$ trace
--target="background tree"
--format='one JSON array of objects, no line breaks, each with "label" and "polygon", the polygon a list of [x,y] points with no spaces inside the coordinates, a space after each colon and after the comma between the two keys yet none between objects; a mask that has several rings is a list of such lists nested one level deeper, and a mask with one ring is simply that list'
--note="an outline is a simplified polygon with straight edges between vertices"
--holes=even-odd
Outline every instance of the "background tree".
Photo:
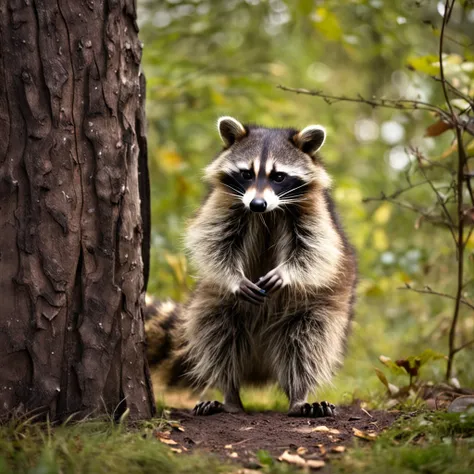
[{"label": "background tree", "polygon": [[[147,249],[149,223],[144,200],[144,223],[140,211],[140,181],[142,196],[147,193],[146,142],[144,131],[144,80],[139,71],[142,48],[137,36],[135,0],[81,2],[36,0],[32,2],[0,0],[0,321],[0,413],[39,411],[56,420],[74,412],[81,415],[108,410],[118,415],[129,409],[133,418],[150,417],[154,411],[154,402],[144,354],[142,306],[145,287],[142,241]],[[145,260],[145,278],[149,264]]]}]

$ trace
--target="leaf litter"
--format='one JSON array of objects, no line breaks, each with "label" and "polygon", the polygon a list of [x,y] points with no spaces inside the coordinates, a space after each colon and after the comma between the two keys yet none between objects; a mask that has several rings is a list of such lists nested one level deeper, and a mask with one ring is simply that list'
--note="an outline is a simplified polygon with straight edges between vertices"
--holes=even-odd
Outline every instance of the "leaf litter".
[{"label": "leaf litter", "polygon": [[[341,456],[354,442],[355,437],[369,441],[375,439],[380,432],[392,424],[400,412],[394,411],[379,411],[375,410],[370,413],[356,405],[338,407],[337,417],[312,419],[304,417],[300,418],[290,417],[283,413],[273,412],[258,412],[246,414],[227,414],[223,413],[210,416],[193,416],[189,410],[172,411],[170,415],[173,421],[172,439],[178,444],[174,446],[174,452],[181,455],[195,451],[213,453],[221,458],[237,462],[249,471],[260,468],[267,463],[280,462],[309,469],[320,469],[333,457]],[[170,439],[169,434],[160,437],[165,439]]]}]

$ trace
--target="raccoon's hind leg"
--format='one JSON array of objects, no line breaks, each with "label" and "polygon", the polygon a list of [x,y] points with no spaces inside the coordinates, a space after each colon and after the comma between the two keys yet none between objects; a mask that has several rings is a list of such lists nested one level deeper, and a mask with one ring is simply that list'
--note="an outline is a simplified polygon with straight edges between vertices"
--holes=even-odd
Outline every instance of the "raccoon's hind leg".
[{"label": "raccoon's hind leg", "polygon": [[224,403],[202,401],[196,405],[194,411],[195,415],[207,415],[220,412],[238,413],[244,410],[239,395],[240,384],[249,361],[251,350],[250,336],[246,324],[246,315],[239,312],[236,297],[226,301],[221,298],[210,298],[209,293],[203,292],[197,293],[186,309],[186,335],[188,357],[191,369],[190,374],[198,386],[219,388],[224,394]]},{"label": "raccoon's hind leg", "polygon": [[317,387],[319,383],[329,381],[334,368],[342,356],[342,343],[340,325],[340,314],[333,314],[329,311],[322,312],[320,307],[304,310],[282,318],[281,322],[273,326],[271,330],[269,347],[277,377],[281,387],[286,394],[290,403],[288,415],[295,416],[315,417],[334,416],[335,406],[326,402],[308,404],[307,400],[309,392]]}]

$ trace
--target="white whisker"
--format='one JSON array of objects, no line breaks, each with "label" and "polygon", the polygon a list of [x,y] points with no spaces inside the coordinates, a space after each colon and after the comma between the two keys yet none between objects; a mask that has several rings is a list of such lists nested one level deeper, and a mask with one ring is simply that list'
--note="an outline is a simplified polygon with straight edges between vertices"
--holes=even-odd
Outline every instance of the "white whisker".
[{"label": "white whisker", "polygon": [[277,195],[278,197],[282,197],[289,193],[293,192],[303,187],[308,185],[308,183],[305,183],[295,188],[289,190],[283,193]]},{"label": "white whisker", "polygon": [[229,185],[225,183],[223,183],[224,185],[225,186],[232,190],[240,196],[243,196],[244,194],[243,192],[238,189],[235,188],[230,185]]},{"label": "white whisker", "polygon": [[224,191],[221,190],[220,192],[226,195],[239,198],[243,196],[241,194],[237,194],[231,193]]},{"label": "white whisker", "polygon": [[310,200],[307,198],[299,198],[297,199],[287,199],[281,200],[280,199],[279,204],[284,205],[298,203]]}]

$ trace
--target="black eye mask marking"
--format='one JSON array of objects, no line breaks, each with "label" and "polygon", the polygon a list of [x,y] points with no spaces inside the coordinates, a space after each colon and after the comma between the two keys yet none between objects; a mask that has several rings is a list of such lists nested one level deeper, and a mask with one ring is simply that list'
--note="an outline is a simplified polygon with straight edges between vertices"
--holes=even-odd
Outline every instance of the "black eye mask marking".
[{"label": "black eye mask marking", "polygon": [[252,171],[248,171],[248,173],[251,173],[250,179],[245,179],[242,172],[247,170],[240,171],[233,171],[226,173],[221,173],[220,180],[223,185],[227,188],[229,192],[243,196],[247,190],[254,181],[254,175]]},{"label": "black eye mask marking", "polygon": [[298,177],[292,176],[287,175],[283,181],[277,182],[270,180],[270,184],[276,195],[278,195],[283,200],[292,198],[301,197],[305,194],[309,187],[308,183]]}]

